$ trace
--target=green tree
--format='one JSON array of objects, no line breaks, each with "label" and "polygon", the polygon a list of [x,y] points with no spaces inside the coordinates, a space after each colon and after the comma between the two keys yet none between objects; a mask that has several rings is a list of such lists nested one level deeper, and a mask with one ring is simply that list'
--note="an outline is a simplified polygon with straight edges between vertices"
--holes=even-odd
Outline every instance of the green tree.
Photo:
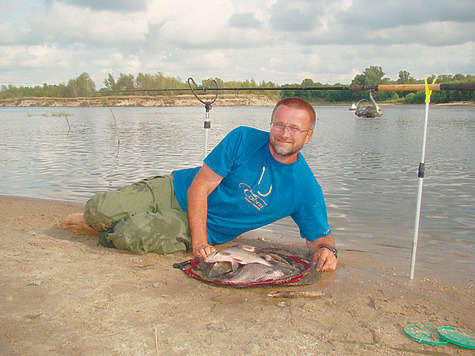
[{"label": "green tree", "polygon": [[132,90],[136,88],[135,83],[135,79],[133,75],[132,74],[128,74],[120,73],[119,77],[116,82],[117,90],[125,91]]},{"label": "green tree", "polygon": [[[226,81],[216,78],[219,88],[241,88],[240,93],[264,93],[270,97],[275,98],[291,96],[299,96],[313,102],[347,102],[357,101],[365,95],[360,92],[354,92],[347,90],[293,90],[292,87],[310,87],[328,86],[306,77],[300,84],[288,84],[281,86],[272,82],[262,82],[258,84],[253,79],[242,81]],[[5,85],[0,85],[0,99],[30,97],[73,97],[87,95],[95,91],[95,85],[88,73],[83,73],[76,78],[69,80],[67,85],[63,84],[53,85],[45,83],[32,87]],[[99,91],[105,94],[113,90],[119,90],[128,91],[134,89],[150,90],[150,94],[164,94],[159,91],[153,91],[153,89],[162,89],[179,88],[188,89],[188,83],[183,81],[179,78],[165,76],[159,72],[155,74],[140,73],[135,77],[131,74],[120,74],[117,80],[109,72],[104,82],[105,87]],[[400,70],[398,79],[394,81],[384,77],[383,67],[371,66],[353,78],[352,84],[378,85],[391,82],[400,84],[413,83],[423,83],[424,79],[415,79],[405,70]],[[424,91],[408,92],[378,92],[374,94],[377,101],[388,100],[396,100],[406,103],[423,103],[425,96]],[[434,91],[431,101],[437,103],[460,101],[468,101],[475,102],[475,96],[473,91]],[[475,76],[459,74],[453,75],[442,75],[437,76],[437,83],[471,82],[475,81]],[[246,90],[246,88],[277,88],[285,86],[290,89],[275,91]],[[203,80],[202,84],[205,88],[211,84],[211,79]],[[432,74],[428,79],[428,83],[432,83],[436,76]],[[336,83],[332,86],[345,86],[345,84]],[[168,94],[173,95],[174,91]]]},{"label": "green tree", "polygon": [[400,71],[399,72],[399,76],[396,82],[396,83],[401,84],[407,84],[412,83],[414,82],[414,78],[412,77],[408,71],[402,70]]},{"label": "green tree", "polygon": [[[187,85],[178,78],[164,76],[160,71],[154,75],[150,74],[139,73],[135,80],[135,85],[136,89],[151,90],[156,89],[187,88]],[[155,92],[151,91],[151,94],[155,94],[160,93],[159,91]]]},{"label": "green tree", "polygon": [[112,74],[110,73],[108,73],[107,79],[104,80],[104,85],[105,85],[107,89],[112,90],[116,90],[116,83],[114,78]]},{"label": "green tree", "polygon": [[89,74],[85,72],[81,73],[76,79],[70,79],[66,87],[66,95],[70,97],[86,96],[94,92],[95,92],[95,85],[94,81],[90,78]]},{"label": "green tree", "polygon": [[154,76],[149,74],[138,73],[138,74],[135,80],[137,89],[142,89],[146,90],[155,89],[157,88],[155,84]]},{"label": "green tree", "polygon": [[363,74],[356,75],[351,84],[356,85],[376,85],[384,83],[389,82],[389,78],[384,78],[385,73],[383,72],[382,67],[376,66],[370,66],[364,70]]}]

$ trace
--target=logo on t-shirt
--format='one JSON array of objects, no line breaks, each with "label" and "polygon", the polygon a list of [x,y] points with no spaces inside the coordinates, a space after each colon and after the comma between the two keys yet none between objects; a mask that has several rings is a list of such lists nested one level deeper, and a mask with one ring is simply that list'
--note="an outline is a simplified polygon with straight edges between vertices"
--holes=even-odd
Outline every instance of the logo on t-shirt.
[{"label": "logo on t-shirt", "polygon": [[248,184],[244,183],[239,183],[239,188],[243,190],[244,197],[247,201],[257,209],[260,210],[268,205],[264,199],[269,196],[272,190],[272,183],[267,192],[262,193],[260,188],[263,188],[261,183],[265,173],[266,168],[263,165],[261,175],[259,181],[258,180],[257,195],[253,190]]}]

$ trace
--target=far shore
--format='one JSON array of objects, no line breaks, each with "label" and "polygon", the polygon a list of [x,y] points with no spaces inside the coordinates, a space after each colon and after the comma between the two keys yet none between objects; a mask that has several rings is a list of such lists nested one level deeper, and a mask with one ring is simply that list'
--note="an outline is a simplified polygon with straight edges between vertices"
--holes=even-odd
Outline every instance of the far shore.
[{"label": "far shore", "polygon": [[[4,99],[0,100],[0,107],[109,107],[175,107],[202,106],[204,105],[191,94],[183,94],[170,96],[166,95],[148,96],[102,96],[88,97],[66,98],[32,97]],[[220,94],[213,106],[271,106],[275,105],[276,101],[263,94]],[[204,95],[199,98],[205,102],[214,100],[214,95]]]},{"label": "far shore", "polygon": [[[66,98],[36,97],[32,97],[0,99],[0,107],[101,107],[178,107],[201,106],[205,105],[190,94],[181,94],[179,95],[135,96],[134,95],[112,96],[105,96]],[[226,93],[219,95],[216,101],[212,106],[274,106],[278,100],[263,94],[246,94],[242,93],[230,94]],[[431,104],[437,106],[475,106],[475,102],[453,102],[449,103]],[[313,103],[313,105],[320,106],[350,106],[352,103],[326,103]],[[377,104],[383,106],[414,105],[424,105],[422,104],[411,104],[383,102]],[[199,97],[205,102],[214,100],[214,95],[205,95]]]}]

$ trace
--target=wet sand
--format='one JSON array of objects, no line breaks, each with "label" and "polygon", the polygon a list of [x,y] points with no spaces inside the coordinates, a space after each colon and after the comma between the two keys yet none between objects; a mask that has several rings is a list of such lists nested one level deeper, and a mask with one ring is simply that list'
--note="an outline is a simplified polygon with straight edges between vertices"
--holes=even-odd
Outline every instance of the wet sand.
[{"label": "wet sand", "polygon": [[[462,355],[474,354],[469,350],[453,345],[435,346],[416,343],[404,334],[403,326],[430,322],[433,326],[451,326],[475,330],[473,282],[460,280],[455,283],[444,273],[434,274],[434,278],[428,278],[426,273],[418,272],[414,281],[409,281],[406,262],[400,269],[393,263],[384,263],[366,253],[341,249],[337,271],[323,274],[320,280],[309,286],[241,289],[224,288],[203,284],[172,268],[172,264],[191,258],[191,254],[159,255],[134,255],[127,252],[97,246],[96,236],[75,236],[70,232],[57,229],[56,224],[64,215],[82,210],[80,205],[55,201],[0,196],[0,353],[7,355],[40,354],[161,355],[250,354],[303,355],[324,354],[347,355],[411,355],[415,354]],[[271,298],[267,294],[279,290],[322,292],[325,296],[318,298]],[[248,235],[246,243],[254,243]]]}]

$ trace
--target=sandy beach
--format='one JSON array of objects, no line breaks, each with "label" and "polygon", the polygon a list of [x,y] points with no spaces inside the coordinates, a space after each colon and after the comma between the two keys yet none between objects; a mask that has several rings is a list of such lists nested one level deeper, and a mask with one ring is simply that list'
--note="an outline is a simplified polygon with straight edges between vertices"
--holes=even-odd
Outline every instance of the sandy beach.
[{"label": "sandy beach", "polygon": [[[191,94],[180,94],[178,95],[160,95],[150,96],[144,95],[98,96],[67,98],[33,97],[0,99],[0,107],[98,107],[102,106],[121,107],[164,107],[204,106]],[[276,102],[263,94],[249,94],[238,92],[231,94],[221,93],[217,99],[213,106],[273,106]],[[208,94],[202,95],[198,93],[201,100],[210,102],[215,98],[213,94]]]},{"label": "sandy beach", "polygon": [[[54,201],[0,196],[0,355],[39,355],[50,354],[73,355],[193,355],[217,354],[248,355],[305,355],[324,354],[347,355],[411,355],[416,354],[465,355],[474,354],[469,350],[453,345],[436,346],[420,344],[404,335],[403,327],[409,324],[431,324],[435,326],[449,326],[475,330],[473,282],[454,283],[442,273],[409,281],[405,265],[402,269],[382,264],[366,253],[341,249],[337,271],[323,274],[319,280],[308,286],[238,289],[210,286],[188,277],[171,265],[191,258],[191,254],[159,255],[133,255],[127,252],[97,246],[96,236],[75,236],[70,232],[57,229],[56,224],[64,215],[83,210],[79,204]],[[270,298],[268,292],[283,290],[322,292],[325,296],[318,298]]]}]

